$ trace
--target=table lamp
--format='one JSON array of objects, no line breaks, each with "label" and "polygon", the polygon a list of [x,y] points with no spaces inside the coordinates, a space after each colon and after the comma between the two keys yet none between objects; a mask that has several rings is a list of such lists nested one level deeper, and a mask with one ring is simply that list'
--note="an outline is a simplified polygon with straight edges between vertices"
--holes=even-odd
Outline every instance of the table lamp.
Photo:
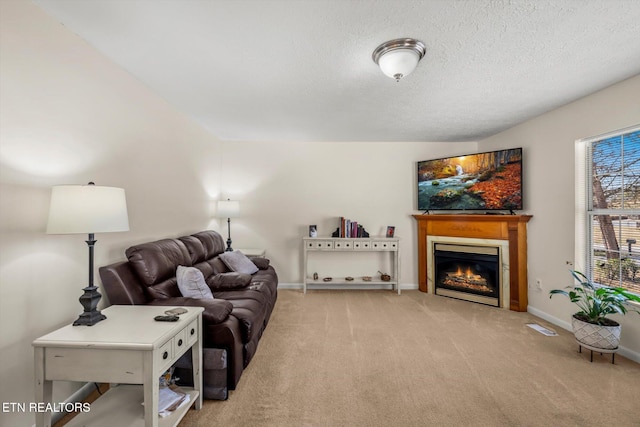
[{"label": "table lamp", "polygon": [[101,296],[94,284],[94,246],[96,242],[93,233],[129,231],[129,227],[125,195],[124,189],[112,187],[97,186],[92,181],[87,185],[70,185],[54,186],[52,190],[47,230],[47,234],[75,234],[84,233],[88,234],[87,244],[89,249],[89,282],[87,287],[83,288],[84,294],[78,299],[85,310],[73,324],[75,326],[82,325],[91,326],[107,318],[97,308]]}]

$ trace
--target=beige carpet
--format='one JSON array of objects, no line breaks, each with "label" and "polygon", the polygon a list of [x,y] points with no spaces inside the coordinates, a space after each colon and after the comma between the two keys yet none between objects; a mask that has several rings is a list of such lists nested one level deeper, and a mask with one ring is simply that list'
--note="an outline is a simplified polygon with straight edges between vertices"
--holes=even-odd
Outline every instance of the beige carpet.
[{"label": "beige carpet", "polygon": [[[640,365],[618,355],[614,366],[607,356],[594,355],[594,363],[589,363],[589,352],[580,354],[571,334],[530,315],[413,291],[404,291],[401,296],[389,291],[311,291],[305,295],[298,290],[280,290],[277,304],[255,357],[227,401],[205,401],[201,411],[191,411],[179,426],[564,426],[640,426]],[[560,336],[548,337],[527,327],[526,323],[538,323],[557,331]]]}]

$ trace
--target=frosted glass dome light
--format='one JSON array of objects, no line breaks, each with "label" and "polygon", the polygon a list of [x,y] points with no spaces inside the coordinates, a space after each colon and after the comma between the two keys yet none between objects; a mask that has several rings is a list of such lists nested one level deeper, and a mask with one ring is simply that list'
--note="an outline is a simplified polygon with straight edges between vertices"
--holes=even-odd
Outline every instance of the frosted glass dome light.
[{"label": "frosted glass dome light", "polygon": [[424,55],[426,51],[424,44],[418,40],[407,38],[402,38],[389,41],[384,43],[377,47],[373,53],[372,57],[375,63],[378,64],[382,72],[389,77],[398,81],[413,72]]}]

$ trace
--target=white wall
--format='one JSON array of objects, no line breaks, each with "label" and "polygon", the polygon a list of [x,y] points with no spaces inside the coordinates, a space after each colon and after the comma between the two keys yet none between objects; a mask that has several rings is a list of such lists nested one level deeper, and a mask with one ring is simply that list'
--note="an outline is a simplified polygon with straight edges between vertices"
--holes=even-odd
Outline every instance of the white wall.
[{"label": "white wall", "polygon": [[[96,266],[124,259],[124,249],[134,243],[218,227],[217,220],[212,222],[212,203],[219,193],[220,143],[200,127],[177,112],[133,78],[97,53],[92,48],[29,2],[2,0],[0,4],[0,353],[0,401],[5,402],[33,402],[33,354],[31,342],[39,336],[74,320],[82,310],[78,300],[87,281],[88,250],[82,235],[45,235],[51,186],[61,184],[84,184],[91,180],[99,184],[126,188],[131,232],[96,235]],[[32,425],[34,414],[0,413],[0,426]],[[61,401],[70,395],[77,385],[55,383],[53,400]]]},{"label": "white wall", "polygon": [[[384,235],[387,225],[396,226],[396,236],[401,238],[400,281],[403,286],[418,288],[416,256],[417,242],[415,220],[410,216],[416,212],[416,161],[476,151],[476,143],[243,143],[224,143],[224,159],[222,186],[227,192],[222,196],[241,199],[242,217],[232,221],[232,236],[235,247],[263,247],[277,268],[281,284],[302,284],[302,237],[308,236],[308,225],[317,224],[319,237],[328,236],[339,226],[339,217],[343,216],[362,223],[371,235]],[[320,272],[321,276],[330,275],[336,270],[328,269]],[[354,261],[358,257],[345,257],[345,260]],[[334,257],[329,262],[336,263],[338,257]]]},{"label": "white wall", "polygon": [[[556,297],[549,299],[548,290],[556,288],[562,288],[572,283],[567,261],[580,267],[584,260],[574,260],[574,224],[575,218],[574,153],[576,140],[605,133],[640,123],[640,76],[637,76],[543,115],[478,143],[480,149],[496,149],[522,146],[524,150],[524,194],[526,211],[534,216],[528,225],[529,283],[534,283],[537,278],[542,279],[543,291],[529,288],[529,311],[566,328],[570,328],[570,318],[577,308],[565,299]],[[622,324],[621,353],[640,362],[640,317],[633,312],[624,317],[613,317]]]}]

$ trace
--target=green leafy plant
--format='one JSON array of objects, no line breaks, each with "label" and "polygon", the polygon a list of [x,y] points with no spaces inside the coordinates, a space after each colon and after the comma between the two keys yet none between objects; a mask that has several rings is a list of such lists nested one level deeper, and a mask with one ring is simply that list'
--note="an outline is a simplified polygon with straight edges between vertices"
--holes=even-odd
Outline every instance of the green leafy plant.
[{"label": "green leafy plant", "polygon": [[586,322],[600,325],[609,326],[616,322],[606,318],[608,315],[617,313],[622,315],[626,314],[628,310],[640,313],[639,311],[632,307],[627,307],[627,301],[640,302],[640,296],[631,293],[622,288],[617,288],[595,285],[587,276],[580,272],[571,270],[571,272],[576,282],[573,286],[567,286],[567,290],[555,289],[550,291],[550,298],[557,294],[563,295],[569,298],[571,302],[575,303],[581,310],[574,315],[579,319]]}]

